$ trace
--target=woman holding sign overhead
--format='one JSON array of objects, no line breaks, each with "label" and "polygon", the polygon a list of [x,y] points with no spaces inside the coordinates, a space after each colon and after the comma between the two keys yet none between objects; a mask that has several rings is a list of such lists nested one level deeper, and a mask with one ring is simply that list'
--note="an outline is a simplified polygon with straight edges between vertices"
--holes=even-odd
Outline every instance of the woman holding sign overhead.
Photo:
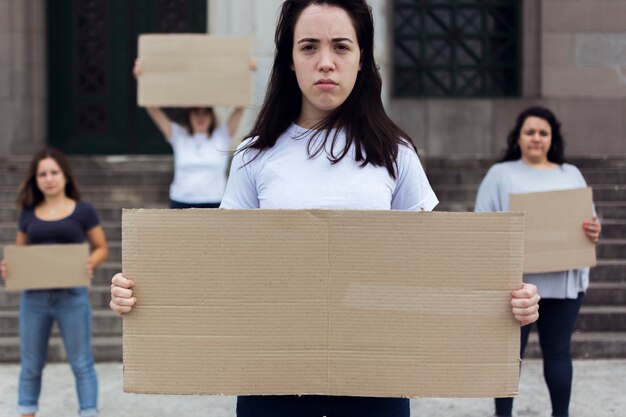
[{"label": "woman holding sign overhead", "polygon": [[[76,380],[80,417],[97,416],[98,386],[91,346],[91,307],[87,287],[59,289],[26,290],[21,293],[19,321],[21,367],[18,390],[18,412],[24,416],[34,416],[38,409],[38,400],[41,388],[42,371],[46,361],[49,339],[53,321],[57,322],[63,340],[66,353]],[[91,205],[81,200],[79,191],[67,159],[64,154],[52,147],[35,154],[29,166],[26,178],[20,186],[17,202],[21,210],[15,245],[62,244],[89,242],[91,251],[85,266],[90,277],[94,276],[92,270],[107,258],[108,252],[105,236],[96,212]],[[2,265],[2,277],[6,280],[12,266],[3,260]]]},{"label": "woman holding sign overhead", "polygon": [[[231,113],[225,125],[218,126],[216,115],[212,107],[197,107],[185,109],[185,116],[183,125],[173,122],[159,107],[147,107],[146,111],[165,138],[172,147],[174,156],[174,177],[169,194],[171,208],[215,208],[219,207],[226,185],[226,172],[233,140],[242,118],[244,107],[236,107]],[[136,78],[140,77],[142,73],[141,63],[139,59],[135,62],[133,73]],[[252,60],[249,66],[253,70],[257,67]]]},{"label": "woman holding sign overhead", "polygon": [[[564,162],[564,141],[561,135],[559,122],[551,111],[542,107],[532,107],[522,111],[507,139],[507,148],[501,162],[491,167],[480,185],[476,200],[475,211],[507,211],[509,207],[509,194],[515,194],[583,188],[587,186],[582,174],[575,166]],[[544,376],[550,393],[553,416],[568,416],[572,379],[572,363],[570,349],[571,338],[584,293],[589,284],[589,267],[572,270],[538,274],[524,274],[524,282],[535,284],[541,297],[540,306],[541,314],[537,324],[544,361]],[[595,216],[583,222],[581,229],[591,242],[598,242],[601,226]],[[495,400],[496,415],[503,417],[512,415],[513,398]],[[521,332],[521,354],[522,358],[528,339],[531,326],[524,326]]]},{"label": "woman holding sign overhead", "polygon": [[[264,103],[248,139],[241,144],[233,160],[230,176],[221,207],[227,209],[329,209],[430,211],[439,203],[430,186],[410,138],[387,117],[381,101],[382,82],[374,57],[374,29],[371,9],[364,0],[288,0],[283,3],[275,36],[276,52]],[[360,416],[405,417],[409,415],[409,400],[405,398],[388,398],[306,395],[305,396],[239,396],[236,413],[240,417],[262,416],[283,417]],[[527,285],[512,293],[512,312],[522,324],[536,320],[538,300],[534,286]],[[111,308],[119,314],[129,313],[136,301],[132,293],[133,282],[118,273],[113,279]]]}]

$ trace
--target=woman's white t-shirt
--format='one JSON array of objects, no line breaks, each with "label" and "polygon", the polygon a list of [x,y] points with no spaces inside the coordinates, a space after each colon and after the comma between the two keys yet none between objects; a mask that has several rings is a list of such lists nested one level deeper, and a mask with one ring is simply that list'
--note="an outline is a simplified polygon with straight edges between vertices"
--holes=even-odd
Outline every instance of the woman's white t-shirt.
[{"label": "woman's white t-shirt", "polygon": [[[274,146],[261,152],[255,150],[237,152],[233,160],[227,187],[220,208],[235,209],[344,209],[367,210],[432,210],[438,201],[428,181],[415,151],[409,146],[399,145],[396,178],[391,177],[386,168],[369,164],[363,167],[355,161],[353,148],[339,163],[331,164],[325,152],[311,158],[306,148],[313,132],[292,124],[278,139]],[[337,137],[336,150],[342,150],[346,136],[340,131]],[[252,140],[248,139],[241,144],[240,148]],[[319,135],[314,141],[323,139],[323,135]],[[330,152],[330,145],[326,144],[326,152]]]},{"label": "woman's white t-shirt", "polygon": [[219,203],[222,199],[226,185],[226,173],[232,140],[225,125],[215,129],[210,137],[205,133],[190,135],[187,129],[175,123],[172,123],[172,135],[170,139],[174,155],[174,178],[170,188],[170,199],[184,203]]}]

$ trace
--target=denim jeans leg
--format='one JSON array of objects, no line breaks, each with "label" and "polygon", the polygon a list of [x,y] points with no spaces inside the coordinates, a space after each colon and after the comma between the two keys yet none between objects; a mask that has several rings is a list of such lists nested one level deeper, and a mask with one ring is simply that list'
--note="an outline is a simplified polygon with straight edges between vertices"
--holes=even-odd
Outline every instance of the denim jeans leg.
[{"label": "denim jeans leg", "polygon": [[38,412],[38,401],[41,389],[41,382],[42,372],[45,365],[48,349],[48,344],[53,320],[50,310],[50,304],[49,291],[24,291],[21,295],[19,317],[20,354],[21,362],[18,389],[18,414],[30,414]]},{"label": "denim jeans leg", "polygon": [[91,417],[97,415],[98,389],[98,384],[92,352],[91,337],[91,323],[92,317],[87,288],[73,288],[63,290],[55,307],[55,317],[58,323],[68,359],[76,381],[76,387],[80,410],[78,414],[82,417]]}]

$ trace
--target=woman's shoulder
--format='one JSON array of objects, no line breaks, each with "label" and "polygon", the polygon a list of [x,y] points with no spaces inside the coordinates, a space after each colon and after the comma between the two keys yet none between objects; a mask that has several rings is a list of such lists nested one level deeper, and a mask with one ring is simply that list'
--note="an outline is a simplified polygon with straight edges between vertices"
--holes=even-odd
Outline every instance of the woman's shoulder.
[{"label": "woman's shoulder", "polygon": [[580,173],[581,172],[579,168],[576,166],[572,164],[568,163],[564,163],[561,165],[561,169],[566,172]]}]

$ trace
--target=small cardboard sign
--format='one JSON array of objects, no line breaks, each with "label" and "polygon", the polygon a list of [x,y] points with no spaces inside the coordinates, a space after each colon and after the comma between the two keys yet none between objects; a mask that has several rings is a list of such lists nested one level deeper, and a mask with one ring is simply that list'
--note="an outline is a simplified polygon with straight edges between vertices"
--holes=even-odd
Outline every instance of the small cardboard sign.
[{"label": "small cardboard sign", "polygon": [[135,282],[136,307],[123,318],[124,391],[139,393],[252,395],[315,394],[386,397],[503,397],[517,394],[519,378],[519,327],[510,310],[511,291],[521,286],[523,259],[523,213],[448,213],[434,212],[322,210],[182,210],[124,209],[123,214],[123,273]]},{"label": "small cardboard sign", "polygon": [[596,251],[595,244],[588,239],[582,227],[583,221],[591,219],[594,214],[591,188],[576,189],[522,194],[510,194],[509,206],[511,211],[522,211],[526,213],[525,232],[525,252],[524,273],[540,273],[560,271],[585,267],[591,267],[596,265]]},{"label": "small cardboard sign", "polygon": [[32,245],[22,246],[7,245],[3,247],[7,268],[7,276],[5,284],[7,290],[48,289],[57,288],[88,287],[91,283],[86,266],[89,255],[89,244],[76,244]]},{"label": "small cardboard sign", "polygon": [[160,35],[152,34],[139,36],[138,52],[142,67],[142,74],[138,80],[138,105],[146,107],[184,107],[224,105],[229,106],[244,106],[251,103],[251,78],[250,65],[251,51],[249,38],[237,37],[228,37],[198,34],[176,34]]}]

